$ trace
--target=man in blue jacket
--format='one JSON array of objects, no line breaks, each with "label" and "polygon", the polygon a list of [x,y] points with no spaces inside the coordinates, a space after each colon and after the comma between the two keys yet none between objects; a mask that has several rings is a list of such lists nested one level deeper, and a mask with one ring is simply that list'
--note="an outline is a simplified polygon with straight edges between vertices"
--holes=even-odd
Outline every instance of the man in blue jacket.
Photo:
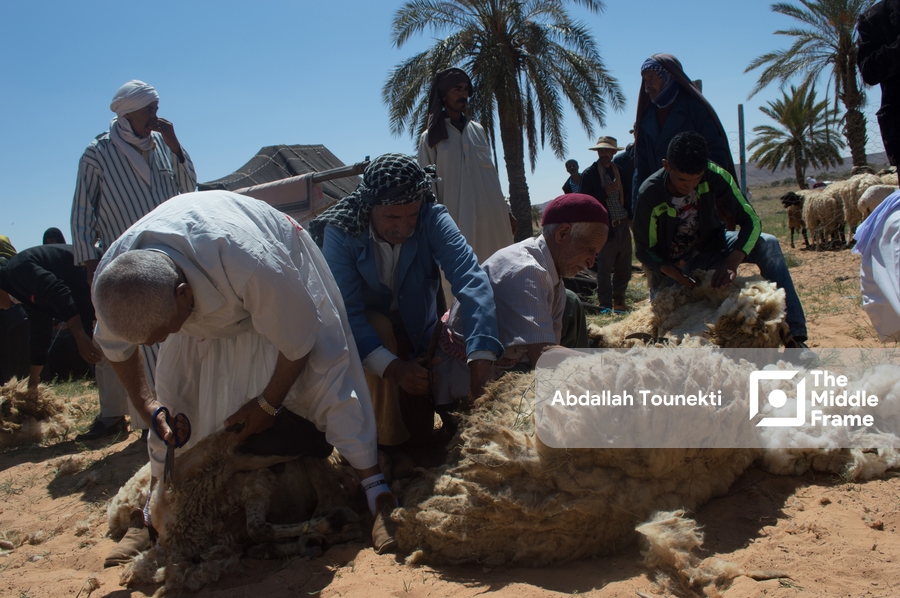
[{"label": "man in blue jacket", "polygon": [[451,285],[453,294],[460,303],[471,380],[470,394],[479,397],[491,375],[491,362],[504,352],[498,336],[493,290],[476,257],[443,205],[436,204],[431,188],[432,177],[410,155],[386,154],[371,161],[357,190],[312,222],[309,227],[314,239],[322,245],[324,256],[341,290],[355,341],[364,364],[376,414],[379,444],[386,447],[427,443],[433,427],[433,407],[425,396],[430,390],[430,373],[424,360],[440,315],[437,306],[441,270]]},{"label": "man in blue jacket", "polygon": [[[777,239],[762,232],[759,217],[741,193],[734,180],[725,169],[710,160],[707,145],[701,134],[691,131],[677,134],[671,141],[662,168],[648,178],[639,190],[633,228],[637,258],[649,269],[651,290],[675,284],[694,286],[699,283],[691,276],[694,270],[715,270],[711,283],[714,289],[731,283],[735,277],[738,265],[744,262],[756,264],[762,276],[785,290],[786,320],[791,336],[784,344],[789,348],[804,348],[807,335],[805,316]],[[716,207],[729,211],[740,231],[727,231]]]}]

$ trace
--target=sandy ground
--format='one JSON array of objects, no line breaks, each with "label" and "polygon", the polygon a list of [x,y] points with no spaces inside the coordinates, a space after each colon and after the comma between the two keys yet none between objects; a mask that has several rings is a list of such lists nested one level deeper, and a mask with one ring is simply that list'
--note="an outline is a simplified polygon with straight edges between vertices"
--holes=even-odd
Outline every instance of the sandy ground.
[{"label": "sandy ground", "polygon": [[[900,476],[860,484],[846,482],[835,476],[776,477],[752,467],[734,484],[727,495],[707,503],[695,514],[706,534],[702,557],[714,555],[738,564],[746,571],[780,571],[791,577],[762,581],[740,576],[722,595],[727,597],[900,596]],[[0,453],[0,539],[26,542],[11,551],[0,552],[0,596],[17,598],[152,595],[155,586],[129,590],[118,586],[120,569],[102,569],[103,558],[115,542],[106,537],[106,502],[147,458],[136,432],[111,441],[96,441],[85,446],[68,441],[45,447],[22,448]],[[317,560],[245,561],[245,571],[206,588],[199,596],[228,598],[251,597],[323,596],[408,597],[499,595],[520,598],[561,595],[628,597],[658,594],[635,544],[615,557],[583,560],[557,567],[537,569],[511,568],[405,566],[398,556],[379,556],[363,543],[335,547]],[[824,347],[881,347],[860,305],[858,285],[858,257],[847,252],[790,252],[802,262],[790,270],[809,314],[810,345]],[[58,470],[66,457],[74,457],[76,473],[63,473]],[[91,591],[90,578],[100,585]]]}]

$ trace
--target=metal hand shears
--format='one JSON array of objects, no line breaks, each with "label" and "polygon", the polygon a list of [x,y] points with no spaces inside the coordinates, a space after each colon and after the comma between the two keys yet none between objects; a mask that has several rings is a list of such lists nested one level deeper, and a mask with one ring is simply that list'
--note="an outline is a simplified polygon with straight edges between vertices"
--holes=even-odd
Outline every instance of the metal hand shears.
[{"label": "metal hand shears", "polygon": [[[185,414],[181,413],[177,414],[170,419],[170,413],[166,407],[161,406],[154,413],[152,419],[152,425],[154,432],[167,446],[164,467],[164,474],[163,479],[165,483],[170,483],[173,481],[174,471],[175,449],[183,447],[189,440],[191,436],[191,425],[189,420]],[[166,423],[172,431],[175,439],[170,443],[164,439],[157,426],[157,417],[160,412],[163,412]],[[186,435],[182,440],[178,441],[178,423],[183,423],[187,429]]]}]

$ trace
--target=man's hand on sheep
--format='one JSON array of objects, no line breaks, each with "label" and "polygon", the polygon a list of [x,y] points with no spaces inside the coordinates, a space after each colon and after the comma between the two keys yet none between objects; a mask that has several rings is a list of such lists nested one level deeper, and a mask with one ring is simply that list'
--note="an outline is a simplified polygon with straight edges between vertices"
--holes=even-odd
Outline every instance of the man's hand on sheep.
[{"label": "man's hand on sheep", "polygon": [[663,274],[673,279],[683,286],[692,287],[697,285],[698,283],[695,279],[682,273],[678,268],[670,265],[665,265],[660,268],[660,270]]},{"label": "man's hand on sheep", "polygon": [[725,260],[716,270],[711,280],[711,285],[713,289],[718,289],[730,284],[735,279],[738,266],[743,260],[746,254],[738,250],[733,250]]},{"label": "man's hand on sheep", "polygon": [[484,389],[487,384],[493,380],[493,361],[486,359],[474,359],[468,363],[470,374],[470,387],[467,402],[470,405],[484,394]]},{"label": "man's hand on sheep", "polygon": [[243,422],[243,427],[237,431],[239,442],[253,434],[265,431],[273,425],[275,421],[275,416],[270,415],[261,408],[255,397],[243,405],[240,409],[225,420],[224,424],[226,428]]},{"label": "man's hand on sheep", "polygon": [[423,357],[412,361],[405,361],[398,358],[391,362],[384,371],[383,378],[399,385],[403,390],[412,395],[425,395],[429,390],[430,382],[429,370],[423,367],[424,361]]},{"label": "man's hand on sheep", "polygon": [[[271,379],[263,391],[262,396],[272,408],[277,409],[281,406],[288,392],[304,368],[309,358],[309,353],[296,360],[289,360],[280,350]],[[273,425],[275,417],[266,412],[255,397],[249,400],[240,409],[225,420],[224,425],[227,428],[240,423],[244,424],[242,429],[238,431],[238,440],[242,441],[250,435],[264,431]]]}]

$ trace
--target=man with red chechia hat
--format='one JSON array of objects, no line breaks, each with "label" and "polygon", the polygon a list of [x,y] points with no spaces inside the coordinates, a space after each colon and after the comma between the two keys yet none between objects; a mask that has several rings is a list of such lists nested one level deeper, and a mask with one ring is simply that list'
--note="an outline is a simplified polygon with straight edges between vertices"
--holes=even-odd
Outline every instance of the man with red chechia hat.
[{"label": "man with red chechia hat", "polygon": [[[587,347],[586,325],[583,310],[576,295],[566,290],[562,279],[593,267],[596,255],[605,244],[609,231],[608,211],[594,197],[583,194],[567,194],[554,199],[545,209],[542,221],[542,234],[499,250],[481,265],[493,287],[500,341],[504,347],[504,353],[493,361],[494,376],[511,369],[525,370],[534,368],[540,355],[549,346]],[[441,360],[435,367],[434,395],[437,405],[478,398],[469,396],[468,371],[458,303],[454,303],[443,322],[438,354]]]}]

